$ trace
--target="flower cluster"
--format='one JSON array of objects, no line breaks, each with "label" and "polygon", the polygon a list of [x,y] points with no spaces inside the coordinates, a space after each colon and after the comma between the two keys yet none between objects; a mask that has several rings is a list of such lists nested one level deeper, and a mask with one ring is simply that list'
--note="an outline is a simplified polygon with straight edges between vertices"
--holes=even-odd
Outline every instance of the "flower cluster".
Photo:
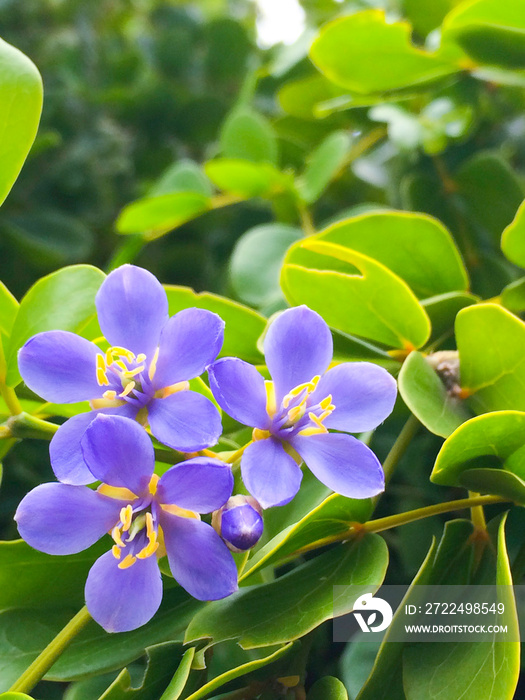
[{"label": "flower cluster", "polygon": [[[263,344],[270,380],[266,380],[253,366],[237,358],[216,359],[223,342],[224,323],[216,314],[198,308],[186,309],[169,318],[166,292],[153,275],[142,269],[127,264],[108,275],[95,298],[103,338],[98,344],[66,331],[48,331],[32,337],[19,352],[19,368],[26,385],[48,401],[63,403],[88,400],[92,410],[69,419],[60,427],[50,445],[51,464],[60,483],[40,484],[23,499],[15,515],[21,536],[34,548],[50,554],[72,554],[87,548],[109,531],[113,540],[110,550],[93,563],[84,590],[90,614],[108,631],[127,631],[145,624],[157,611],[163,594],[158,558],[167,556],[172,575],[189,594],[202,601],[223,598],[237,590],[237,571],[231,552],[251,549],[263,534],[263,509],[288,503],[300,489],[302,460],[327,487],[349,498],[368,498],[384,489],[383,469],[372,451],[351,434],[373,429],[391,413],[396,397],[396,383],[384,369],[367,362],[332,364],[332,337],[325,320],[305,306],[286,310],[270,325]],[[252,441],[243,447],[240,466],[243,482],[250,495],[232,495],[234,482],[231,466],[209,451],[221,435],[221,415],[210,399],[191,390],[188,382],[207,371],[212,393],[220,407],[237,421],[253,428]],[[182,460],[159,477],[155,472],[154,448],[148,432],[166,446],[183,453]],[[201,514],[212,514],[211,520],[201,520]],[[101,482],[95,490],[87,485]]]}]

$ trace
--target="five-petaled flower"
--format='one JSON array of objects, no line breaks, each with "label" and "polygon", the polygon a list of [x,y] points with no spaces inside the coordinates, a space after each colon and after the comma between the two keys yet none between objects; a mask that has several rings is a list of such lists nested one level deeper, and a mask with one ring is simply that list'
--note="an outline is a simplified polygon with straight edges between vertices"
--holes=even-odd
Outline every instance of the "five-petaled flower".
[{"label": "five-petaled flower", "polygon": [[[162,286],[149,271],[130,265],[125,265],[110,273],[97,292],[96,305],[100,327],[110,347],[104,352],[95,344],[73,333],[59,330],[42,332],[30,338],[19,352],[19,368],[24,381],[34,392],[53,403],[68,403],[89,400],[93,409],[109,414],[113,413],[135,419],[144,425],[148,424],[152,433],[160,442],[183,452],[193,452],[215,444],[221,433],[220,415],[211,400],[189,389],[188,381],[200,375],[217,356],[223,343],[224,322],[218,315],[206,310],[195,308],[184,309],[169,319],[167,295]],[[80,448],[80,439],[95,415],[89,412],[74,416],[61,426],[50,444],[51,461],[57,479],[75,485],[91,483],[92,478],[84,462]]]},{"label": "five-petaled flower", "polygon": [[232,494],[233,480],[230,466],[217,459],[197,457],[176,465],[159,477],[154,474],[154,450],[147,432],[137,423],[127,418],[99,414],[87,428],[81,443],[85,459],[94,477],[104,483],[95,491],[86,486],[52,483],[38,485],[21,502],[15,516],[21,536],[35,549],[51,554],[72,554],[84,550],[109,531],[114,541],[112,548],[95,562],[88,575],[85,590],[86,603],[91,616],[109,632],[119,632],[134,629],[146,623],[157,611],[162,599],[162,582],[157,557],[166,553],[173,576],[193,597],[202,600],[214,600],[228,596],[237,589],[237,570],[229,549],[210,525],[200,520],[199,513],[209,513],[220,508]]},{"label": "five-petaled flower", "polygon": [[283,312],[270,326],[264,341],[266,363],[273,381],[265,381],[255,367],[237,358],[222,358],[208,368],[211,389],[219,405],[236,420],[254,428],[252,442],[243,453],[241,461],[242,478],[248,490],[264,508],[285,504],[293,498],[299,489],[302,473],[291,452],[295,451],[319,480],[336,492],[348,497],[363,498],[374,496],[384,489],[384,475],[380,464],[373,452],[356,438],[342,432],[330,433],[328,429],[357,433],[373,429],[391,413],[396,399],[396,382],[385,369],[367,362],[343,363],[328,369],[332,359],[333,345],[329,328],[320,315],[302,305]]}]

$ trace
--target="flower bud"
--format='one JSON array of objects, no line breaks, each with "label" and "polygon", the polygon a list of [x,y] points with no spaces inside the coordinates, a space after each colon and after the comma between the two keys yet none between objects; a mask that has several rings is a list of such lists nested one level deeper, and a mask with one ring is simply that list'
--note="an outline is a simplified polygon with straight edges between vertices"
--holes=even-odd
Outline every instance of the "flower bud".
[{"label": "flower bud", "polygon": [[212,525],[225,542],[229,549],[236,552],[245,551],[255,546],[261,537],[263,530],[262,508],[258,502],[251,496],[237,495],[230,498],[224,506],[213,514]]}]

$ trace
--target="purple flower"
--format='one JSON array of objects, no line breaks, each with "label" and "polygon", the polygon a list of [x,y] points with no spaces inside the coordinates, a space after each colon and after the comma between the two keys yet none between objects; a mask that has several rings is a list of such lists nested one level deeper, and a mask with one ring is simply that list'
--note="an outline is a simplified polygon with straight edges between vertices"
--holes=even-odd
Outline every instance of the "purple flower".
[{"label": "purple flower", "polygon": [[162,583],[157,557],[167,554],[173,576],[192,596],[200,600],[214,600],[228,596],[237,589],[237,570],[229,550],[211,526],[200,520],[199,513],[209,513],[221,507],[232,493],[233,479],[230,466],[216,459],[194,458],[172,467],[160,478],[154,474],[154,452],[150,438],[141,426],[127,418],[100,414],[91,423],[82,439],[82,448],[87,464],[96,478],[104,482],[96,492],[86,487],[53,482],[37,486],[20,503],[15,516],[21,536],[34,548],[49,554],[74,554],[90,546],[109,531],[114,541],[112,548],[95,562],[88,575],[85,590],[86,603],[91,616],[109,632],[127,631],[144,625],[157,612],[162,596]]},{"label": "purple flower", "polygon": [[[130,265],[125,265],[110,273],[97,292],[96,305],[101,329],[110,346],[105,352],[93,343],[73,333],[59,330],[39,333],[27,341],[18,356],[20,372],[26,384],[36,393],[48,401],[56,403],[69,403],[88,400],[94,410],[126,416],[150,427],[152,433],[160,442],[183,452],[193,452],[215,444],[221,433],[221,422],[219,413],[211,401],[202,395],[189,390],[187,381],[200,375],[219,353],[223,340],[224,323],[218,315],[206,310],[194,308],[184,309],[169,319],[167,295],[159,282],[149,271]],[[50,451],[52,465],[57,478],[63,482],[76,485],[90,483],[93,479],[83,461],[80,445],[82,435],[94,417],[91,412],[74,416],[61,426],[51,442]]]},{"label": "purple flower", "polygon": [[236,358],[222,358],[208,368],[211,389],[219,405],[234,418],[243,424],[254,427],[253,442],[242,454],[241,471],[245,486],[264,508],[285,504],[293,498],[299,489],[302,473],[293,454],[299,455],[318,479],[334,491],[348,497],[363,498],[374,496],[384,489],[384,475],[380,464],[373,452],[356,438],[342,433],[329,433],[328,429],[351,432],[361,432],[373,429],[391,413],[396,399],[396,382],[384,369],[366,362],[340,364],[329,369],[333,350],[332,338],[328,326],[319,315],[304,305],[284,311],[270,326],[265,338],[264,345],[267,366],[273,381],[266,381],[254,367]]},{"label": "purple flower", "polygon": [[261,538],[264,526],[261,506],[252,496],[236,495],[231,497],[221,509],[213,513],[212,524],[214,528],[225,542],[229,549],[236,552],[246,551],[254,547]]}]

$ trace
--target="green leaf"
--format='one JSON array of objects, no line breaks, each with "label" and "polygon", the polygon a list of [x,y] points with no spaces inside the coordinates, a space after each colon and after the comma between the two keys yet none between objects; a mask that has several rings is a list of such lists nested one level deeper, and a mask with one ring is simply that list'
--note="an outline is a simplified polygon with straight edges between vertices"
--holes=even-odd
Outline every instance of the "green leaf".
[{"label": "green leaf", "polygon": [[6,349],[7,369],[7,384],[15,387],[21,380],[17,364],[17,354],[19,349],[30,337],[39,332],[56,329],[78,332],[96,315],[95,296],[106,275],[97,268],[87,265],[77,265],[63,268],[39,280],[31,287],[22,300],[12,328],[10,341]]},{"label": "green leaf", "polygon": [[499,469],[482,468],[476,469],[470,468],[460,474],[459,481],[462,486],[472,491],[482,494],[497,495],[520,504],[525,504],[525,481],[513,473]]},{"label": "green leaf", "polygon": [[33,700],[33,698],[29,696],[24,693],[13,692],[0,693],[0,700]]},{"label": "green leaf", "polygon": [[0,39],[0,103],[2,107],[0,114],[0,132],[2,136],[0,144],[0,205],[3,203],[16,180],[36,136],[42,107],[42,82],[39,72],[30,59],[14,47]]},{"label": "green leaf", "polygon": [[514,218],[511,223],[507,226],[503,232],[501,240],[501,245],[503,252],[508,259],[521,267],[525,267],[525,201],[523,201],[519,207]]},{"label": "green leaf", "polygon": [[525,356],[521,350],[525,341],[525,323],[499,305],[488,303],[468,307],[459,312],[456,321],[456,338],[460,359],[461,382],[464,392],[470,395],[469,404],[477,413],[507,409],[525,410]]},{"label": "green leaf", "polygon": [[479,297],[469,293],[463,292],[449,292],[424,299],[420,302],[428,315],[432,326],[431,342],[440,339],[442,335],[451,331],[454,327],[454,322],[459,311],[465,307],[473,305],[479,301]]},{"label": "green leaf", "polygon": [[171,677],[176,662],[182,655],[182,647],[180,643],[168,642],[146,648],[147,664],[142,682],[137,686],[132,686],[132,680],[128,670],[124,668],[98,700],[157,700],[166,688],[167,683]]},{"label": "green leaf", "polygon": [[304,171],[296,183],[298,190],[305,202],[310,203],[316,201],[328,185],[337,175],[345,163],[352,144],[352,140],[346,131],[336,131],[327,136],[322,142],[308,157]]},{"label": "green leaf", "polygon": [[450,395],[436,372],[421,353],[412,352],[404,362],[398,378],[398,385],[401,396],[411,411],[426,428],[435,434],[444,437],[448,437],[465,421],[469,418],[469,413],[462,404],[460,400]]},{"label": "green leaf", "polygon": [[325,676],[317,681],[311,688],[307,696],[307,700],[348,700],[348,695],[342,682],[337,678],[329,676]]},{"label": "green leaf", "polygon": [[10,335],[13,324],[18,311],[19,305],[17,299],[13,296],[4,283],[0,281],[0,333],[8,337]]},{"label": "green leaf", "polygon": [[[468,421],[458,428],[444,443],[437,457],[431,477],[432,482],[445,485],[466,485],[466,480],[472,486],[475,482],[484,493],[490,487],[490,493],[507,497],[510,493],[518,501],[523,502],[525,482],[525,413],[517,411],[498,411],[478,416]],[[493,469],[495,459],[502,469]],[[491,472],[484,476],[483,471]],[[486,465],[487,470],[480,468]],[[468,473],[475,470],[474,474]]]},{"label": "green leaf", "polygon": [[192,664],[195,654],[195,647],[191,647],[186,650],[176,671],[168,686],[159,700],[178,700],[187,683],[192,668]]},{"label": "green leaf", "polygon": [[329,227],[311,239],[331,242],[359,252],[381,263],[404,280],[418,297],[427,297],[450,292],[467,290],[468,286],[468,278],[458,250],[450,233],[437,219],[426,215],[409,212],[383,211],[376,211],[352,217]]},{"label": "green leaf", "polygon": [[459,4],[463,0],[404,0],[403,5],[409,19],[417,32],[424,36],[440,25],[445,17],[455,6]]},{"label": "green leaf", "polygon": [[372,512],[372,504],[370,499],[351,499],[335,494],[331,494],[318,506],[296,523],[284,529],[259,550],[249,560],[243,578],[247,578],[257,571],[276,562],[284,559],[295,552],[315,542],[334,535],[338,535],[348,530],[353,522],[365,522],[370,516]]},{"label": "green leaf", "polygon": [[274,223],[260,225],[249,230],[240,237],[235,246],[230,261],[230,277],[233,289],[239,298],[246,302],[261,307],[270,305],[282,299],[282,295],[279,284],[280,269],[287,249],[296,241],[303,237],[303,233],[300,229],[283,224]]},{"label": "green leaf", "polygon": [[379,342],[394,348],[404,349],[421,347],[430,336],[430,323],[427,315],[406,283],[382,264],[354,250],[314,237],[310,237],[291,247],[285,259],[281,275],[281,285],[286,298],[292,305],[305,304],[321,314],[328,324],[341,331]]},{"label": "green leaf", "polygon": [[443,26],[443,43],[455,42],[475,61],[512,69],[525,68],[525,18],[521,0],[505,0],[504,4],[493,0],[480,0],[467,4],[463,3],[447,16]]},{"label": "green leaf", "polygon": [[502,290],[500,299],[503,306],[513,313],[517,314],[525,311],[525,276],[508,285]]},{"label": "green leaf", "polygon": [[277,164],[278,154],[277,141],[273,130],[269,122],[260,114],[248,106],[242,106],[234,109],[224,122],[220,135],[220,148],[222,156],[233,159],[242,159],[255,162],[265,162]]},{"label": "green leaf", "polygon": [[246,160],[226,158],[217,158],[206,163],[204,167],[207,175],[217,187],[234,195],[245,198],[258,197],[269,197],[291,187],[291,178],[278,170],[269,163],[256,163]]},{"label": "green leaf", "polygon": [[517,174],[499,153],[488,151],[478,151],[475,155],[465,161],[457,173],[454,179],[458,187],[458,192],[466,202],[472,219],[481,227],[489,232],[495,242],[499,245],[500,237],[503,231],[512,221],[524,197],[524,188]]},{"label": "green leaf", "polygon": [[140,199],[126,206],[119,215],[116,224],[117,231],[122,234],[143,233],[150,240],[157,238],[208,211],[212,205],[212,201],[209,196],[200,192],[180,191],[172,193]]},{"label": "green leaf", "polygon": [[191,288],[180,286],[164,285],[168,299],[170,317],[182,309],[193,307],[207,309],[218,314],[225,322],[225,336],[221,356],[235,356],[250,362],[257,363],[263,362],[263,358],[257,347],[257,340],[263,332],[266,326],[266,319],[255,311],[232,300],[210,293],[197,293]]},{"label": "green leaf", "polygon": [[341,98],[346,99],[346,91],[338,87],[321,75],[318,74],[287,83],[278,91],[278,99],[281,106],[284,111],[293,116],[303,119],[314,119],[317,117],[316,110],[317,105],[334,99]]},{"label": "green leaf", "polygon": [[189,159],[182,159],[169,166],[155,183],[148,191],[148,197],[155,197],[178,192],[186,192],[199,193],[206,196],[210,196],[214,193],[211,184],[205,175],[200,165]]},{"label": "green leaf", "polygon": [[456,72],[457,68],[422,50],[415,47],[410,40],[411,26],[405,22],[387,23],[383,12],[378,10],[368,10],[334,20],[323,27],[320,34],[311,47],[310,56],[313,62],[323,74],[335,83],[358,93],[366,93],[387,91],[414,85],[420,85]]},{"label": "green leaf", "polygon": [[271,583],[243,589],[224,600],[210,603],[194,617],[186,631],[186,642],[201,639],[210,639],[213,644],[230,639],[235,640],[245,649],[287,642],[297,639],[327,620],[333,618],[335,604],[338,615],[347,612],[348,600],[353,596],[345,594],[345,601],[334,600],[333,585],[379,587],[386,571],[388,552],[384,541],[376,535],[366,535],[363,539],[338,546],[318,556]]}]

